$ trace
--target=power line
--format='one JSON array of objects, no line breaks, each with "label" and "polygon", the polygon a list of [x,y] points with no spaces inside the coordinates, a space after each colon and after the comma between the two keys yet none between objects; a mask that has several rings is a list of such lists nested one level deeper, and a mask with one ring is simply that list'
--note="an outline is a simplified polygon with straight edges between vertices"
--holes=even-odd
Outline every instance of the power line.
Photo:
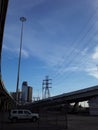
[{"label": "power line", "polygon": [[[82,31],[81,30],[79,35],[81,36],[81,34],[83,33],[83,37],[80,39],[80,41],[84,40],[85,37],[88,35],[88,33],[89,33],[94,25],[94,23],[90,27],[87,32],[83,33],[83,30],[87,28],[87,24],[91,22],[92,19],[94,21],[95,13],[98,7],[95,10],[90,17],[87,23],[85,24],[84,28],[82,28]],[[69,50],[69,52],[66,57],[70,58],[69,63],[71,61],[71,55],[73,55],[74,56],[75,49],[77,46],[79,46],[78,42],[77,42],[77,39],[74,40],[71,44],[74,47],[71,50]],[[61,66],[64,65],[65,62],[67,62],[68,65],[68,61],[65,61],[65,60],[62,63],[58,62],[58,64],[55,66],[55,69],[56,69],[56,66],[59,66],[59,69],[60,67],[63,68]],[[57,73],[56,73],[54,75],[53,74],[50,74],[50,75],[53,75],[53,78],[55,78],[60,73],[57,71]],[[66,54],[64,54],[63,57],[65,57],[64,55]],[[74,43],[76,43],[74,44]],[[74,46],[73,45],[74,45]],[[58,68],[57,68],[58,69]],[[62,69],[63,70],[63,69]]]},{"label": "power line", "polygon": [[[57,70],[57,72],[54,76],[53,78],[57,77],[59,73],[59,72],[63,71],[64,65],[67,65],[64,63],[70,64],[70,61],[71,63],[73,59],[74,61],[74,58],[77,54],[75,51],[77,47],[79,47],[83,45],[83,43],[81,44],[76,44],[79,43],[85,39],[86,37],[87,39],[88,34],[92,31],[93,33],[92,28],[94,27],[95,23],[93,23],[90,27],[87,32],[83,33],[83,35],[78,43],[77,40],[75,44],[74,45],[73,43],[74,47],[73,46],[70,52],[69,52],[65,59],[69,59],[67,61],[63,61],[61,65],[61,68],[59,67],[60,68],[58,72]],[[72,54],[73,58],[71,56]],[[89,22],[90,22],[90,21],[89,20]],[[87,27],[86,26],[86,28],[87,28]],[[62,67],[62,65],[63,65],[63,66]],[[57,67],[57,69],[58,69],[58,68]]]}]

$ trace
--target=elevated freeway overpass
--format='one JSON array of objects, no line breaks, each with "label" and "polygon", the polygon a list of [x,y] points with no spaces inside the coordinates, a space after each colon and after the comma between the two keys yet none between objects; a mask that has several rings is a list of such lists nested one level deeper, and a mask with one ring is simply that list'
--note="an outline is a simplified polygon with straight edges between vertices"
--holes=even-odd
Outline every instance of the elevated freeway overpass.
[{"label": "elevated freeway overpass", "polygon": [[8,5],[8,1],[10,0],[0,0],[0,111],[3,111],[4,109],[4,111],[8,109],[14,104],[15,104],[15,102],[11,96],[6,89],[2,80],[1,67],[1,63],[2,49],[3,40],[4,28],[5,23],[6,15]]},{"label": "elevated freeway overpass", "polygon": [[2,80],[0,82],[0,111],[3,112],[1,111],[6,111],[10,109],[15,106],[16,103],[15,102],[13,98],[6,89]]},{"label": "elevated freeway overpass", "polygon": [[[64,93],[60,95],[55,96],[45,99],[38,101],[36,101],[31,104],[26,104],[25,107],[32,109],[41,108],[48,107],[46,108],[53,106],[59,105],[60,106],[65,105],[67,108],[70,103],[75,103],[75,108],[76,106],[79,102],[86,101],[88,100],[90,102],[93,98],[94,103],[96,103],[97,105],[96,106],[98,112],[98,104],[97,104],[96,99],[98,100],[98,85],[95,86],[87,88],[72,92],[66,93]],[[92,107],[91,104],[90,107]]]},{"label": "elevated freeway overpass", "polygon": [[8,5],[8,1],[10,0],[0,0],[0,78],[1,76],[1,62],[2,48],[3,41],[4,27],[5,23],[6,15]]},{"label": "elevated freeway overpass", "polygon": [[83,101],[90,100],[90,99],[98,96],[98,85],[91,87],[79,90],[67,93],[62,93],[64,94],[59,95],[49,98],[51,100],[56,100],[61,101],[65,100],[69,103],[77,102],[80,101],[78,102]]}]

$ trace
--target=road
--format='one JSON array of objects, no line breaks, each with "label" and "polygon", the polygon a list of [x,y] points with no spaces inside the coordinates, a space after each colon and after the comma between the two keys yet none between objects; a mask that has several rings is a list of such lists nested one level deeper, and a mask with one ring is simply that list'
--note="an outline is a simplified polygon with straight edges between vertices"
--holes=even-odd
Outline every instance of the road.
[{"label": "road", "polygon": [[[41,117],[39,121],[34,123],[33,122],[25,121],[20,121],[15,123],[11,123],[7,118],[7,114],[4,115],[6,116],[2,116],[0,115],[1,122],[0,126],[0,130],[66,130],[66,121],[65,116],[58,115],[56,114],[54,118],[54,116],[50,116],[46,117],[48,116]],[[67,115],[68,122],[68,126],[67,130],[98,130],[98,116],[92,116],[76,115]]]}]

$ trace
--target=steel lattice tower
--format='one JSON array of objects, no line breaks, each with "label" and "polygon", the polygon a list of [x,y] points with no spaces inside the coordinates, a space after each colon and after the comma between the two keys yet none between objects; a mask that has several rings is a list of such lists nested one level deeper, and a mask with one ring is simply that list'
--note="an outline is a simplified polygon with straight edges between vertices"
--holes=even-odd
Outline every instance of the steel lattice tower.
[{"label": "steel lattice tower", "polygon": [[49,88],[53,88],[48,85],[53,84],[48,81],[52,80],[53,79],[49,79],[47,75],[45,80],[43,80],[42,87],[42,99],[44,99],[50,97],[50,92]]}]

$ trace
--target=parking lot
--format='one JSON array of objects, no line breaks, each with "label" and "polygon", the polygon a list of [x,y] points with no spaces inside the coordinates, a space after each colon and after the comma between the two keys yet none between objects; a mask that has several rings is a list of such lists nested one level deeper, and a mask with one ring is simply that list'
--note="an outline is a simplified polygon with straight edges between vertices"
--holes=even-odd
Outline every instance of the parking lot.
[{"label": "parking lot", "polygon": [[68,128],[66,126],[66,119],[64,115],[63,116],[59,114],[55,114],[53,115],[49,114],[49,116],[42,116],[41,114],[40,120],[36,122],[32,123],[34,122],[26,121],[19,121],[15,123],[10,122],[7,117],[8,115],[8,113],[7,113],[4,115],[0,114],[0,130],[23,130],[21,129],[26,130],[67,130],[65,129],[72,130],[98,130],[98,116],[93,116],[77,115],[67,115],[67,120],[68,118],[67,122]]},{"label": "parking lot", "polygon": [[31,129],[36,130],[43,130],[47,129],[48,130],[53,130],[51,129],[56,130],[62,130],[64,128],[65,130],[66,126],[66,118],[64,114],[58,113],[57,112],[55,113],[51,112],[53,113],[50,112],[46,114],[46,113],[41,114],[40,112],[40,119],[36,122],[34,122],[26,120],[20,120],[16,122],[11,122],[8,118],[8,113],[2,114],[1,115],[2,118],[1,119],[0,130],[14,130],[12,129],[17,130],[22,130],[20,129],[27,130],[33,130]]}]

